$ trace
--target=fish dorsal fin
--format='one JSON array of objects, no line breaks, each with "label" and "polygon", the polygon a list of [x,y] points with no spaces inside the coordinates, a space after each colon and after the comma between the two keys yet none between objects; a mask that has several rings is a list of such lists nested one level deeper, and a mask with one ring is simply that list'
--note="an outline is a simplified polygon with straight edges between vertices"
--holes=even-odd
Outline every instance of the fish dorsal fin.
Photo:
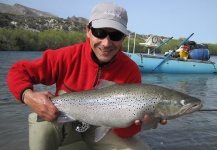
[{"label": "fish dorsal fin", "polygon": [[97,142],[101,140],[111,129],[111,127],[97,127],[95,130],[95,137],[94,141]]},{"label": "fish dorsal fin", "polygon": [[99,83],[97,86],[96,85],[94,89],[100,89],[111,86],[117,84],[117,83],[110,81],[102,79],[101,80],[100,78]]},{"label": "fish dorsal fin", "polygon": [[58,95],[62,95],[66,93],[68,93],[64,90],[59,90],[58,93]]}]

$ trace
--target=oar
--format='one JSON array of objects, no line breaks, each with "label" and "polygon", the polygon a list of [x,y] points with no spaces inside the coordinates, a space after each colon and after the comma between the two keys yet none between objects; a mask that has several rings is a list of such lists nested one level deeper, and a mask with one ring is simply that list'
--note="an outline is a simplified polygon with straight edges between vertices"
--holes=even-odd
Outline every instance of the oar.
[{"label": "oar", "polygon": [[161,43],[160,45],[155,48],[153,48],[155,49],[151,51],[151,53],[159,48],[170,41],[173,37],[170,37],[170,38]]},{"label": "oar", "polygon": [[179,47],[184,44],[185,44],[186,41],[192,36],[193,36],[194,33],[192,33],[189,37],[184,40],[178,47]]},{"label": "oar", "polygon": [[[164,58],[152,71],[153,72],[161,65],[175,52],[175,50],[174,50]],[[194,33],[192,33],[189,37],[184,40],[178,47],[179,47],[185,43]]]},{"label": "oar", "polygon": [[217,109],[200,109],[202,110],[198,110],[201,111],[217,111]]}]

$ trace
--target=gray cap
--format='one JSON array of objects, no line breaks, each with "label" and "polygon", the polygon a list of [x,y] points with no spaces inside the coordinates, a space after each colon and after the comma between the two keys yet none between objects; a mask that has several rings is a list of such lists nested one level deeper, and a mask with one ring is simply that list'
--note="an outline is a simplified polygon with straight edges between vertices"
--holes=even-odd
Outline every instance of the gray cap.
[{"label": "gray cap", "polygon": [[128,35],[127,25],[128,19],[127,13],[125,9],[111,2],[104,2],[96,5],[93,9],[90,16],[89,23],[92,22],[92,26],[95,28],[112,28],[117,30],[120,31],[126,35]]}]

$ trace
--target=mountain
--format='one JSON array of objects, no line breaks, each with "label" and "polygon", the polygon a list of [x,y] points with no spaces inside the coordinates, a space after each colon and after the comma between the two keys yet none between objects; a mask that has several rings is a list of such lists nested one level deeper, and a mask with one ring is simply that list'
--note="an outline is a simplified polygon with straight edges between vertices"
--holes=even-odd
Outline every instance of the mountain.
[{"label": "mountain", "polygon": [[18,4],[10,5],[5,4],[1,3],[0,4],[0,13],[6,13],[20,15],[29,16],[33,16],[38,17],[36,16],[51,17],[57,17],[57,16],[47,12],[41,11],[31,8]]},{"label": "mountain", "polygon": [[74,16],[70,18],[72,21],[78,22],[86,24],[88,23],[88,19],[81,17],[76,17]]},{"label": "mountain", "polygon": [[80,17],[76,17],[74,16],[70,18],[64,19],[50,13],[38,10],[24,6],[19,4],[9,5],[1,3],[0,4],[0,28],[23,28],[27,30],[35,31],[40,32],[46,30],[57,30],[74,31],[78,31],[85,32],[85,26],[88,22],[88,20],[84,18]]},{"label": "mountain", "polygon": [[[17,28],[17,27],[26,29],[27,30],[35,31],[40,32],[46,30],[57,30],[74,31],[78,31],[85,32],[85,25],[88,23],[88,19],[81,17],[77,17],[73,16],[66,19],[60,18],[57,16],[50,13],[38,10],[24,6],[19,4],[9,5],[1,3],[0,4],[0,28]],[[143,39],[147,39],[150,35],[141,35],[137,34],[137,38]],[[132,33],[131,38],[135,37]]]},{"label": "mountain", "polygon": [[[38,10],[24,6],[19,4],[9,5],[1,3],[0,4],[0,13],[5,13],[17,15],[29,16],[36,17],[44,17],[59,18],[59,17],[48,12],[46,12]],[[73,16],[73,17],[67,19],[70,19],[75,22],[85,23],[86,24],[88,23],[88,19],[81,17],[77,17]]]}]

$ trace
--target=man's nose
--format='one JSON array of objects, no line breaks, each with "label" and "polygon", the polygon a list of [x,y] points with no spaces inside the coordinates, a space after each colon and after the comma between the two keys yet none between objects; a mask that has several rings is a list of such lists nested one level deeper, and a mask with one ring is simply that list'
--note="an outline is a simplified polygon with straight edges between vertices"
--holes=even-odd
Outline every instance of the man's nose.
[{"label": "man's nose", "polygon": [[104,45],[106,47],[111,46],[112,41],[109,36],[108,34],[102,41],[102,45]]}]

